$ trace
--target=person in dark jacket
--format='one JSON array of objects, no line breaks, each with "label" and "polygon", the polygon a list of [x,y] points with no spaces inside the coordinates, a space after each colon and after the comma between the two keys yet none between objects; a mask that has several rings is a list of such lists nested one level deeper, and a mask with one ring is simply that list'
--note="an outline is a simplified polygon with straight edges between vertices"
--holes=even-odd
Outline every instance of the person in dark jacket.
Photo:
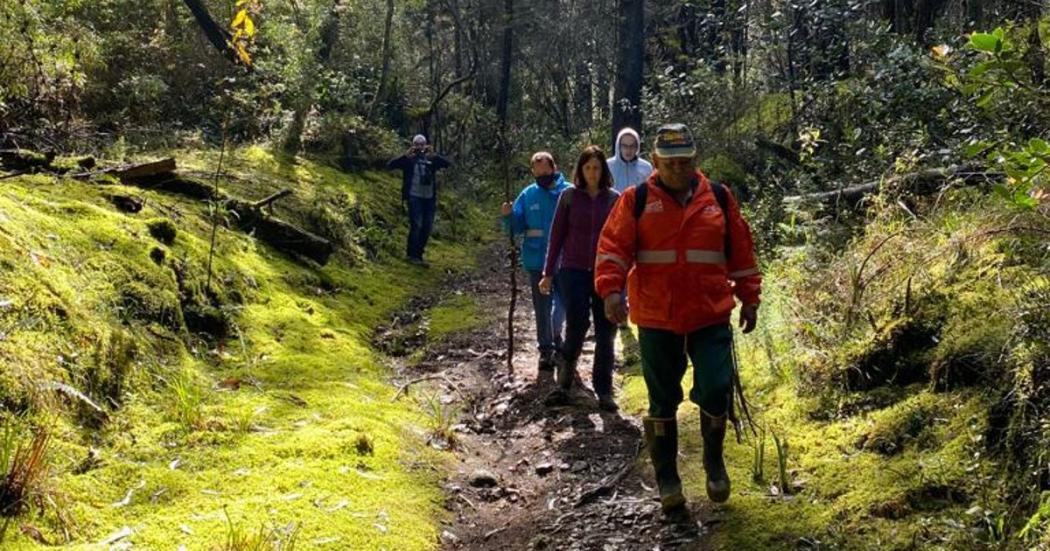
[{"label": "person in dark jacket", "polygon": [[556,281],[566,309],[566,336],[556,376],[561,391],[568,392],[576,376],[576,368],[585,337],[593,319],[595,334],[595,348],[592,372],[592,383],[601,409],[612,413],[618,409],[613,397],[612,375],[614,363],[614,343],[617,327],[606,317],[602,300],[594,289],[594,272],[597,244],[603,226],[620,194],[612,188],[611,173],[601,149],[593,144],[584,149],[577,162],[573,179],[576,186],[561,193],[552,223],[542,279],[539,285],[541,292],[550,293],[552,284]]},{"label": "person in dark jacket", "polygon": [[407,258],[410,262],[423,266],[427,265],[423,257],[426,245],[433,228],[437,202],[437,188],[436,171],[452,166],[452,162],[445,157],[434,153],[423,135],[417,135],[413,138],[411,148],[403,155],[388,162],[387,169],[402,169],[403,178],[401,192],[403,204],[407,203],[410,226],[407,244]]}]

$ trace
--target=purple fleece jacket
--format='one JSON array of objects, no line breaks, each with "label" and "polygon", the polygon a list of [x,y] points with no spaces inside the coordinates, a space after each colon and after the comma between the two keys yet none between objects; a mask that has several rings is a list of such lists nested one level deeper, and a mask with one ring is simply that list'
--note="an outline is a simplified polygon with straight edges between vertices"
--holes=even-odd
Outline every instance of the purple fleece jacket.
[{"label": "purple fleece jacket", "polygon": [[[561,269],[573,269],[593,271],[598,241],[603,226],[620,194],[612,189],[602,190],[593,198],[583,189],[575,187],[562,193],[559,199],[551,229],[543,274],[553,276]],[[571,205],[566,199],[571,195]]]}]

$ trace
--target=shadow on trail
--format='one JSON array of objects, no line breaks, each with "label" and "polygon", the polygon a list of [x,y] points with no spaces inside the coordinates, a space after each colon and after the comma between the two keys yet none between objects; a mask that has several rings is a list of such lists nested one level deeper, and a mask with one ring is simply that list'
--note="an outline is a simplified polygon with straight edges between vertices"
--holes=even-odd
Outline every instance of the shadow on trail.
[{"label": "shadow on trail", "polygon": [[[600,411],[588,385],[575,385],[568,402],[552,405],[547,400],[555,386],[551,372],[537,377],[533,321],[526,290],[521,296],[515,318],[516,340],[513,375],[507,372],[505,315],[509,296],[509,286],[495,256],[471,278],[451,282],[449,292],[469,293],[492,321],[476,329],[428,344],[414,355],[416,362],[402,364],[396,384],[400,387],[418,381],[460,412],[453,444],[458,466],[445,483],[446,507],[452,514],[440,537],[444,549],[575,549],[582,550],[655,549],[700,549],[702,541],[694,524],[684,527],[663,525],[648,461],[644,458],[640,420]],[[418,328],[425,326],[427,304],[434,304],[435,300],[418,300],[415,311],[398,314],[411,339],[402,339],[394,323],[384,331],[387,341],[418,343]],[[590,380],[592,344],[588,343],[580,362],[580,380]]]}]

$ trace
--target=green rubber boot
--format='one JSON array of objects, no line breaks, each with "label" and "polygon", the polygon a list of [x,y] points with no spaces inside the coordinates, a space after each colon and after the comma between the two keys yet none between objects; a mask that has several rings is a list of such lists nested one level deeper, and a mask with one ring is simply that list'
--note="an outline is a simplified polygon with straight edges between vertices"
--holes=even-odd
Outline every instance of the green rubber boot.
[{"label": "green rubber boot", "polygon": [[720,503],[727,501],[730,495],[730,481],[723,458],[723,446],[726,429],[726,414],[715,418],[701,411],[701,431],[703,442],[703,463],[707,478],[706,487],[708,496],[713,502]]},{"label": "green rubber boot", "polygon": [[673,418],[659,418],[645,417],[643,421],[646,443],[654,469],[659,490],[662,509],[665,515],[670,516],[679,514],[685,507],[686,500],[682,492],[682,487],[677,468],[677,453],[678,449],[677,432],[677,421]]}]

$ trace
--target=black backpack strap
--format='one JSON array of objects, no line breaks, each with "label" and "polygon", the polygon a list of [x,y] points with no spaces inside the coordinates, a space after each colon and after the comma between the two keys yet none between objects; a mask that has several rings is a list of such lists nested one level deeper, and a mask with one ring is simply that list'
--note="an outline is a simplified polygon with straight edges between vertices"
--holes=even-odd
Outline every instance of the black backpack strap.
[{"label": "black backpack strap", "polygon": [[643,181],[635,186],[635,201],[633,213],[636,221],[640,219],[645,210],[647,199],[648,189],[647,182]]},{"label": "black backpack strap", "polygon": [[731,255],[730,214],[728,196],[728,192],[725,186],[719,182],[711,180],[710,185],[713,193],[722,211],[725,225],[724,240],[724,253],[728,261]]}]

